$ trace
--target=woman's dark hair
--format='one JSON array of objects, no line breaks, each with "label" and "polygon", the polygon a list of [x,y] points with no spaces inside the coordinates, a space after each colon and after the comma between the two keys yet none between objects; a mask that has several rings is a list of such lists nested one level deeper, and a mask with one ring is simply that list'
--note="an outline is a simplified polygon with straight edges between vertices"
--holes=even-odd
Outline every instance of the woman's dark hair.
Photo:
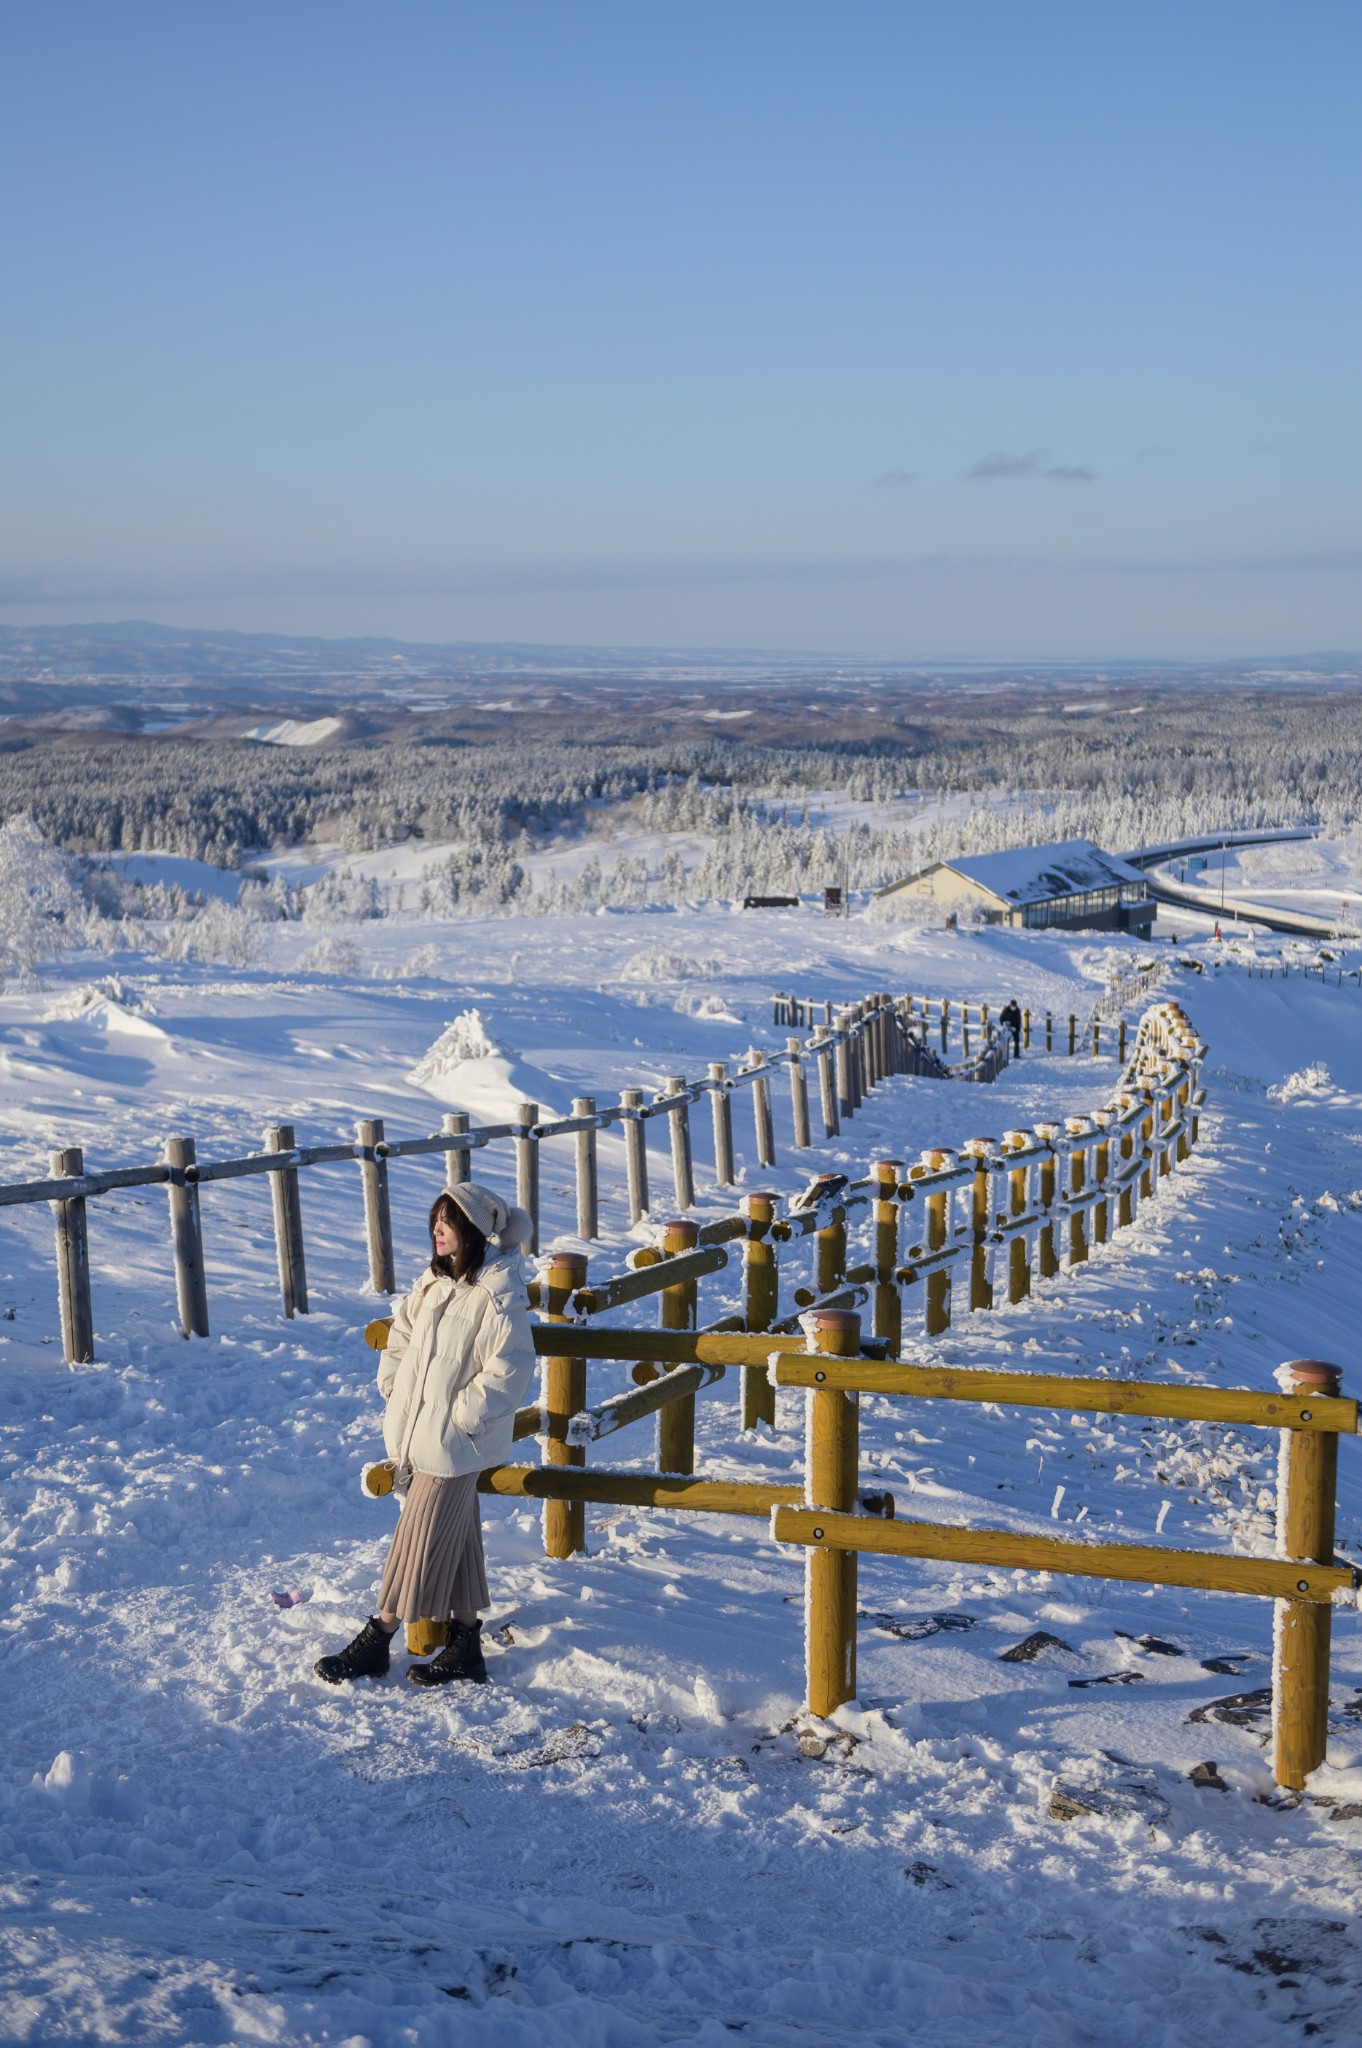
[{"label": "woman's dark hair", "polygon": [[442,1221],[454,1232],[458,1246],[457,1252],[452,1255],[433,1254],[430,1269],[437,1274],[457,1280],[476,1278],[486,1257],[487,1239],[448,1194],[444,1193],[434,1202],[429,1213],[428,1225],[433,1247],[436,1223]]}]

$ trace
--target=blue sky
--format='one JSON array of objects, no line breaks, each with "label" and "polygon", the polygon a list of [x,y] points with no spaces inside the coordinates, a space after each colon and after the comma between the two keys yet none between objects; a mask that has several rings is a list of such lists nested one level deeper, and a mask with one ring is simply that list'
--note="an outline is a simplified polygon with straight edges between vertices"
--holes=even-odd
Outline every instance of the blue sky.
[{"label": "blue sky", "polygon": [[1297,4],[839,4],[499,0],[486,4],[96,5],[0,5],[0,620],[137,617],[208,626],[438,638],[802,647],[904,655],[1229,655],[1362,646],[1358,75],[1362,75],[1362,10],[1351,0]]}]

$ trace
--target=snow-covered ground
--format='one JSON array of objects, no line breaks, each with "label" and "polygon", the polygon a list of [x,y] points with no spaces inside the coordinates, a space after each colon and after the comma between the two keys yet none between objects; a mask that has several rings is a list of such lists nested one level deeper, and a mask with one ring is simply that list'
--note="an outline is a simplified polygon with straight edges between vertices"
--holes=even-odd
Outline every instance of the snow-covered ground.
[{"label": "snow-covered ground", "polygon": [[[5,1743],[0,1774],[0,2040],[633,2048],[636,2043],[1072,2048],[1355,2039],[1362,1806],[1362,1648],[1355,1611],[1337,1612],[1329,1760],[1298,1807],[1273,1800],[1261,1699],[1218,1719],[1212,1703],[1268,1685],[1271,1610],[1261,1601],[872,1558],[861,1560],[860,1697],[812,1740],[800,1712],[802,1563],[754,1522],[593,1509],[587,1559],[545,1560],[533,1511],[484,1503],[493,1598],[486,1691],[423,1694],[394,1677],[338,1693],[311,1671],[367,1614],[393,1516],[356,1484],[379,1439],[357,1173],[339,1165],[303,1176],[311,1316],[282,1321],[264,1183],[203,1190],[212,1338],[178,1337],[162,1193],[130,1190],[90,1205],[98,1364],[62,1365],[48,1210],[0,1210],[0,1429]],[[316,933],[277,925],[250,969],[79,956],[0,996],[0,1181],[44,1172],[49,1145],[81,1143],[92,1167],[153,1157],[167,1133],[193,1134],[202,1160],[253,1147],[266,1123],[288,1118],[305,1140],[351,1135],[356,1118],[381,1114],[395,1137],[432,1129],[451,1103],[489,1122],[526,1096],[553,1110],[783,1042],[768,1003],[774,988],[844,1000],[877,988],[1085,1011],[1128,942],[980,929],[951,934],[789,913],[693,912],[349,926],[362,973],[299,970]],[[1302,1353],[1340,1361],[1352,1392],[1362,1259],[1362,1000],[1352,988],[1170,972],[1210,1050],[1202,1146],[1131,1229],[1018,1309],[963,1318],[928,1349],[909,1299],[910,1356],[1268,1387],[1277,1362]],[[871,1401],[862,1403],[863,1468],[915,1515],[1264,1552],[1272,1546],[1274,1444],[1245,1430]],[[848,1168],[1102,1103],[1116,1064],[1036,1054],[988,1089],[896,1079],[831,1143],[795,1156],[778,1084],[778,1169],[758,1172],[743,1097],[736,1114],[745,1186],[799,1187],[811,1165]],[[777,1429],[740,1436],[733,1384],[701,1398],[698,1465],[712,1474],[786,1477],[802,1458],[800,1397],[781,1395]],[[391,1166],[400,1272],[416,1271],[438,1160]],[[476,1008],[496,1053],[433,1073],[420,1062],[453,1019]],[[545,1243],[572,1230],[570,1140],[543,1160]],[[628,1246],[618,1141],[602,1140],[606,1273]],[[1362,1546],[1359,1450],[1342,1444],[1340,1544]],[[1069,1822],[1050,1816],[1055,1782],[1106,1796],[1102,1812]],[[706,1118],[694,1117],[702,1215],[732,1208],[709,1184]],[[651,1462],[648,1424],[604,1446],[621,1465]],[[706,1319],[736,1306],[734,1268],[704,1284]],[[1018,1664],[1000,1654],[1040,1629],[1067,1645]],[[509,1188],[508,1148],[490,1147],[476,1171]],[[624,1367],[592,1367],[592,1398],[624,1385]],[[1186,1773],[1211,1759],[1230,1790],[1198,1787]],[[654,1196],[670,1183],[654,1125]]]}]

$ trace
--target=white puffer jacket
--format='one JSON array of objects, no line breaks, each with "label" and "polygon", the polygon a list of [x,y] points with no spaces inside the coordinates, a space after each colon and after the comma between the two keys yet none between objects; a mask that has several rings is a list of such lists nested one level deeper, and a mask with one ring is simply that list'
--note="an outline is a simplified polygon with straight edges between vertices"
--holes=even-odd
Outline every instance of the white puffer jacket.
[{"label": "white puffer jacket", "polygon": [[394,1314],[387,1348],[382,1352],[376,1380],[386,1403],[384,1435],[388,1455],[417,1472],[444,1478],[478,1472],[505,1461],[512,1450],[514,1414],[530,1390],[536,1364],[525,1290],[530,1268],[517,1252],[489,1257],[473,1281],[454,1281],[426,1267]]}]

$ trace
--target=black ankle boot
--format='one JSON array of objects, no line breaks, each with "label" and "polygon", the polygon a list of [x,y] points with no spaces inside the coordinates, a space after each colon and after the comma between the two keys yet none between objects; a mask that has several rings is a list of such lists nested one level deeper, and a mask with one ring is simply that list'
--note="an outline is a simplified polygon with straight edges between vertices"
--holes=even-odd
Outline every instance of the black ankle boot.
[{"label": "black ankle boot", "polygon": [[359,1634],[340,1652],[320,1658],[314,1666],[317,1675],[331,1684],[367,1676],[379,1678],[386,1676],[389,1670],[391,1637],[376,1618],[371,1616]]},{"label": "black ankle boot", "polygon": [[410,1666],[407,1675],[409,1682],[424,1687],[432,1687],[459,1680],[480,1684],[488,1682],[481,1641],[481,1622],[475,1622],[471,1627],[451,1621],[447,1646],[428,1663]]}]

